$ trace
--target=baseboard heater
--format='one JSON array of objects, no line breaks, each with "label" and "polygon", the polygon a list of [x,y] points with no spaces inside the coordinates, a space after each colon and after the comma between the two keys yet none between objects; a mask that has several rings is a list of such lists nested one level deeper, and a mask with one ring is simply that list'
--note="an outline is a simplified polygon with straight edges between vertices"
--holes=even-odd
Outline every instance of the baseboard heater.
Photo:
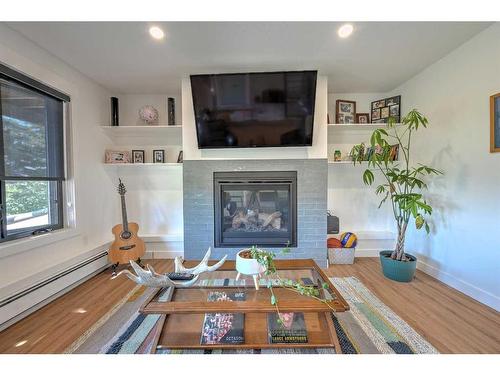
[{"label": "baseboard heater", "polygon": [[0,308],[1,308],[31,293],[61,278],[102,258],[107,256],[109,252],[105,251],[98,254],[80,262],[75,265],[68,268],[51,277],[44,280],[26,289],[19,292],[0,301]]}]

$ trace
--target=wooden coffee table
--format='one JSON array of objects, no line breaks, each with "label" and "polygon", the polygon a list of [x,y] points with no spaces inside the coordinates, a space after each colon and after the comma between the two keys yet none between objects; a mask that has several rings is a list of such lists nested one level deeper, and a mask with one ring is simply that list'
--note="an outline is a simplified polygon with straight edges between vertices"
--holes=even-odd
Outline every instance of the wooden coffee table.
[{"label": "wooden coffee table", "polygon": [[[303,344],[270,344],[268,340],[267,313],[276,312],[276,308],[270,302],[271,291],[266,287],[267,283],[266,276],[261,279],[262,287],[257,291],[251,276],[243,276],[237,283],[235,279],[237,274],[234,261],[226,261],[223,266],[216,271],[202,274],[196,285],[186,288],[158,289],[141,307],[140,312],[146,314],[163,314],[156,327],[156,338],[153,352],[157,347],[175,349],[221,349],[308,348],[334,348],[338,354],[341,350],[331,316],[331,312],[341,312],[349,309],[348,305],[320,267],[311,259],[298,259],[296,260],[276,260],[275,263],[279,277],[294,280],[301,280],[306,284],[311,283],[319,287],[321,297],[329,300],[327,305],[320,301],[277,286],[273,287],[280,312],[303,312],[309,341]],[[204,313],[245,313],[244,329],[245,344],[202,345],[200,342]],[[212,291],[238,292],[245,291],[246,301],[227,301],[207,302],[208,293]],[[185,261],[186,267],[191,267],[200,262],[197,261]],[[325,291],[321,286],[324,282],[329,286]]]}]

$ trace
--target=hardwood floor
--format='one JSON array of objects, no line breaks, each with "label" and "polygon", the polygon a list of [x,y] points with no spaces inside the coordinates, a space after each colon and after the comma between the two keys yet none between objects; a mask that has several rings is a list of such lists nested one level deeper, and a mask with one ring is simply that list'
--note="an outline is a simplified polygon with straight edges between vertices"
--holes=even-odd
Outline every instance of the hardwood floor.
[{"label": "hardwood floor", "polygon": [[382,275],[378,258],[357,258],[354,265],[336,265],[329,268],[327,273],[332,276],[344,277],[349,276],[355,276],[381,300],[442,353],[500,353],[500,313],[480,303],[418,270],[415,279],[410,283],[401,283],[389,280]]},{"label": "hardwood floor", "polygon": [[[361,280],[369,289],[431,343],[442,353],[500,353],[500,313],[477,302],[472,299],[419,271],[414,281],[408,284],[393,282],[383,277],[378,260],[374,258],[357,258],[355,265],[339,265],[330,267],[326,272],[331,276],[354,276]],[[0,353],[60,353],[89,328],[105,313],[134,287],[134,283],[126,279],[111,280],[109,270],[94,277],[73,290],[0,333]],[[172,261],[160,260],[146,260],[162,273],[173,270]]]}]

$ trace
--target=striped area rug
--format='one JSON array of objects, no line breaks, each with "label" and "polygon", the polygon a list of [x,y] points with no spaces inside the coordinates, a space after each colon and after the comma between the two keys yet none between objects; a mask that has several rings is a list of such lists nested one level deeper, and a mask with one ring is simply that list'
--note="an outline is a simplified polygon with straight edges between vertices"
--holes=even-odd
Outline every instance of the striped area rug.
[{"label": "striped area rug", "polygon": [[[436,349],[369,291],[359,280],[353,277],[331,278],[331,280],[350,306],[350,311],[332,314],[332,318],[343,354],[362,354],[377,353],[390,354],[437,353]],[[149,295],[151,291],[143,287],[137,287],[68,349],[65,353],[96,353],[117,354],[150,353],[155,343],[154,337],[163,324],[163,316],[159,314],[142,315],[137,310]],[[156,354],[313,354],[335,354],[334,349],[273,349],[251,350],[173,350],[158,348]],[[220,280],[214,283],[224,285],[232,281]],[[160,298],[167,298],[166,290]]]}]

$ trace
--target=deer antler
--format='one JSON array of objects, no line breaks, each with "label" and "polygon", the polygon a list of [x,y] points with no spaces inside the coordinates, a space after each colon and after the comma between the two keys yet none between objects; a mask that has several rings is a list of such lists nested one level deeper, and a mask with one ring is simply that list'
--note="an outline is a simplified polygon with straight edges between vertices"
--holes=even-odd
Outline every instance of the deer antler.
[{"label": "deer antler", "polygon": [[210,257],[211,253],[211,247],[209,247],[205,255],[200,263],[196,266],[192,268],[186,268],[182,265],[183,259],[182,257],[176,257],[174,261],[175,267],[175,272],[185,273],[189,273],[197,275],[206,272],[212,272],[220,268],[227,258],[226,254],[220,261],[215,264],[211,266],[208,265],[208,261]]},{"label": "deer antler", "polygon": [[211,248],[209,248],[203,259],[196,267],[188,269],[182,266],[182,257],[175,257],[175,271],[183,273],[191,273],[195,275],[193,279],[186,281],[172,281],[167,275],[159,274],[148,264],[145,270],[135,262],[131,260],[130,264],[135,272],[135,275],[128,270],[123,270],[111,278],[113,279],[123,274],[136,283],[150,287],[187,287],[191,286],[197,282],[200,274],[206,272],[211,272],[217,270],[225,262],[227,255],[214,265],[208,267],[208,262],[211,252]]}]

